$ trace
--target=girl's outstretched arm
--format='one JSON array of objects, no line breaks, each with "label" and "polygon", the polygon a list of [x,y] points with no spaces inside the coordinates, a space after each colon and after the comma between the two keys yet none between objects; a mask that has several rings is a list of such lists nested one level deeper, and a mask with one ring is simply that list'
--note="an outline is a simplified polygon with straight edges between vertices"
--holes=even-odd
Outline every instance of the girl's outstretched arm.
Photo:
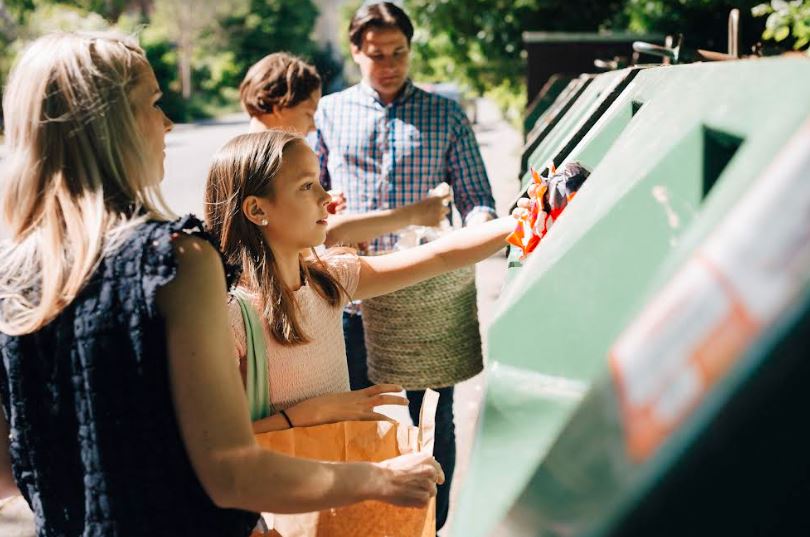
[{"label": "girl's outstretched arm", "polygon": [[174,243],[178,267],[176,278],[158,292],[158,307],[166,323],[169,370],[175,412],[190,461],[202,485],[213,501],[220,507],[286,513],[315,511],[349,504],[366,499],[376,499],[402,505],[424,505],[435,491],[435,482],[443,480],[441,471],[430,456],[408,456],[377,464],[367,463],[332,464],[286,457],[260,448],[253,437],[244,393],[237,368],[222,356],[234,356],[234,348],[226,309],[224,272],[218,255],[210,244],[200,239],[181,235]]},{"label": "girl's outstretched arm", "polygon": [[438,226],[448,213],[449,209],[444,202],[445,198],[437,196],[430,196],[422,200],[399,208],[377,211],[361,214],[340,214],[330,215],[327,221],[328,228],[325,246],[354,244],[369,241],[381,235],[397,231],[410,225],[433,226]]},{"label": "girl's outstretched arm", "polygon": [[505,239],[514,228],[515,222],[514,217],[505,217],[452,232],[431,243],[414,248],[380,256],[360,257],[361,266],[359,283],[353,299],[365,299],[392,292],[438,275],[485,259],[505,246]]}]

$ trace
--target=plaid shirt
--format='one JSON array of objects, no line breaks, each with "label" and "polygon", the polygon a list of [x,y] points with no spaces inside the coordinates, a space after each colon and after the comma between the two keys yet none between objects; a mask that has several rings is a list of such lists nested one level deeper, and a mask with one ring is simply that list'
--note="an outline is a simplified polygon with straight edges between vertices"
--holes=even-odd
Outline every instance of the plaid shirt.
[{"label": "plaid shirt", "polygon": [[[428,195],[428,191],[442,182],[448,182],[453,188],[455,204],[465,222],[472,213],[483,211],[495,214],[491,188],[475,137],[465,113],[455,101],[421,90],[408,81],[402,93],[390,105],[384,105],[375,91],[363,83],[322,98],[315,117],[317,128],[313,145],[319,158],[322,184],[328,189],[342,190],[347,197],[347,213],[362,213],[399,207],[419,201]],[[396,243],[396,235],[390,234],[375,239],[369,246],[371,253],[392,250]]]}]

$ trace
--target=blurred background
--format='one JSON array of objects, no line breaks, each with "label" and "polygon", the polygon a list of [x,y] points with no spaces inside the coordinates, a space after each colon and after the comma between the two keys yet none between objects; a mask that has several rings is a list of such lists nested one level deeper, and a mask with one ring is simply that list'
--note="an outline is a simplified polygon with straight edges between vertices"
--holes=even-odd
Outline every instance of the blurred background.
[{"label": "blurred background", "polygon": [[[803,218],[800,229],[807,230],[807,209],[786,210],[808,176],[810,70],[805,60],[740,61],[658,70],[654,64],[746,59],[789,53],[807,58],[810,41],[810,0],[408,0],[400,2],[415,22],[411,73],[415,82],[463,103],[470,114],[500,214],[505,214],[529,180],[529,167],[540,169],[550,159],[577,159],[590,166],[603,190],[584,198],[550,243],[523,268],[514,249],[509,259],[494,257],[477,266],[479,317],[488,361],[502,364],[485,381],[483,374],[457,386],[455,409],[459,450],[451,520],[444,534],[452,537],[546,535],[808,535],[805,513],[810,467],[805,454],[810,441],[801,424],[808,404],[806,351],[810,305],[807,261],[793,272],[782,262],[768,264],[769,278],[795,277],[804,287],[794,293],[798,322],[771,326],[740,366],[757,383],[718,421],[704,411],[668,449],[643,464],[624,458],[622,430],[606,358],[621,330],[743,193],[761,180],[791,175],[795,192],[769,208],[778,218],[752,228],[753,253],[745,260],[762,258],[762,245],[774,243],[774,225]],[[249,66],[270,52],[291,51],[317,65],[329,94],[359,80],[348,51],[347,24],[363,0],[0,0],[0,94],[15,57],[29,42],[52,30],[116,30],[139,37],[165,93],[160,105],[178,125],[167,138],[165,196],[177,213],[200,212],[208,155],[248,126],[238,106],[238,86]],[[6,508],[0,516],[0,536],[31,535],[30,514],[23,504],[16,520]],[[702,428],[711,432],[685,464],[672,465]],[[667,46],[665,57],[641,54],[631,45],[637,40]],[[804,531],[777,531],[762,524],[781,520],[783,528],[801,517]],[[708,407],[717,409],[731,389],[724,385]],[[701,329],[703,320],[697,316],[678,336]],[[757,358],[783,374],[760,374]],[[674,477],[647,494],[670,466]],[[622,531],[586,533],[608,522]],[[739,23],[732,33],[729,13],[739,9]],[[617,194],[610,188],[619,182],[634,188]],[[725,382],[735,387],[746,376],[738,373]],[[807,247],[807,233],[789,248]],[[2,115],[0,111],[0,167],[3,154]],[[629,515],[631,505],[641,497],[647,501]],[[749,289],[773,288],[759,281]]]},{"label": "blurred background", "polygon": [[[357,0],[0,0],[0,88],[3,84],[16,54],[31,40],[51,30],[97,30],[112,28],[138,35],[166,93],[164,105],[169,116],[178,123],[213,117],[238,110],[236,88],[250,65],[272,51],[286,50],[302,56],[315,64],[325,79],[325,92],[337,91],[358,78],[348,55],[346,31],[351,14],[363,1]],[[741,52],[764,40],[779,49],[806,48],[810,32],[810,8],[807,1],[777,1],[758,7],[760,0],[439,0],[408,0],[400,3],[410,13],[417,27],[413,45],[413,77],[419,83],[454,83],[466,99],[485,96],[497,103],[507,119],[517,126],[526,104],[526,54],[523,42],[523,32],[611,32],[666,35],[683,32],[691,47],[718,50],[725,48],[727,14],[733,6],[741,9]]]}]

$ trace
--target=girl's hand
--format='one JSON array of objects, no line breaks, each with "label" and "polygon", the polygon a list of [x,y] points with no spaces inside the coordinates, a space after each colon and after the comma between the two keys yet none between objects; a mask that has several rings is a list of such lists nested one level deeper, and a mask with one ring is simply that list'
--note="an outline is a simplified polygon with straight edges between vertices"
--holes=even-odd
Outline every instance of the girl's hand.
[{"label": "girl's hand", "polygon": [[444,482],[444,474],[439,464],[429,453],[412,453],[374,464],[384,470],[378,488],[379,492],[375,499],[405,507],[424,507],[430,499],[436,495],[436,485]]},{"label": "girl's hand", "polygon": [[409,222],[414,225],[433,227],[439,226],[441,222],[449,213],[449,196],[430,196],[420,201],[409,205],[404,208],[409,212]]},{"label": "girl's hand", "polygon": [[329,214],[341,214],[345,210],[347,205],[347,201],[345,196],[343,192],[338,190],[331,190],[327,192],[332,196],[332,200],[327,206],[327,210]]},{"label": "girl's hand", "polygon": [[308,399],[286,410],[294,426],[311,426],[342,421],[384,421],[395,422],[392,418],[374,411],[374,407],[386,405],[397,405],[404,406],[408,404],[407,398],[391,393],[404,391],[401,386],[391,384],[373,385],[362,390],[324,395]]},{"label": "girl's hand", "polygon": [[[512,216],[517,219],[528,216],[529,211],[531,207],[531,199],[524,197],[518,200],[515,208],[512,212]],[[530,189],[535,185],[531,185]]]}]

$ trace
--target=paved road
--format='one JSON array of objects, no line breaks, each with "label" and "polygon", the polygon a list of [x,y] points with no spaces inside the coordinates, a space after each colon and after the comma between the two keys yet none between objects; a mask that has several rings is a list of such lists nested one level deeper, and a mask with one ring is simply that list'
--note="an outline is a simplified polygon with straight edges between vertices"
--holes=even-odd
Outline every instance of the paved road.
[{"label": "paved road", "polygon": [[[246,123],[242,116],[230,116],[215,122],[188,125],[179,125],[167,136],[166,173],[162,188],[169,206],[178,214],[193,213],[203,215],[203,189],[210,158],[219,147],[232,137],[246,131]],[[502,119],[498,110],[490,101],[480,100],[478,104],[478,124],[474,127],[492,184],[499,214],[506,214],[517,192],[517,178],[522,140],[520,135]],[[483,380],[481,375],[457,386],[455,407],[456,415],[458,451],[456,476],[454,480],[454,497],[463,483],[468,462],[483,389]],[[479,264],[477,270],[479,315],[486,348],[486,333],[502,284],[505,271],[505,258],[499,254]],[[0,534],[25,536],[31,530],[25,526],[29,523],[25,507],[18,502],[0,509]],[[452,523],[452,503],[448,528]],[[402,415],[407,420],[407,412]]]},{"label": "paved road", "polygon": [[193,213],[203,217],[203,199],[204,185],[211,158],[216,151],[230,139],[247,131],[247,122],[242,114],[229,116],[214,122],[178,125],[167,135],[166,144],[165,178],[162,185],[164,195],[170,207],[178,214]]},{"label": "paved road", "polygon": [[[496,106],[490,101],[478,100],[478,122],[475,128],[476,134],[490,179],[499,216],[507,214],[518,192],[518,178],[522,138],[518,132],[503,120]],[[457,444],[458,449],[456,473],[451,494],[451,506],[448,524],[441,534],[448,535],[453,522],[455,500],[464,482],[475,432],[484,385],[483,375],[479,375],[457,386],[455,404]],[[496,255],[478,264],[476,270],[479,318],[486,357],[487,333],[503,283],[506,269],[503,255]]]}]

